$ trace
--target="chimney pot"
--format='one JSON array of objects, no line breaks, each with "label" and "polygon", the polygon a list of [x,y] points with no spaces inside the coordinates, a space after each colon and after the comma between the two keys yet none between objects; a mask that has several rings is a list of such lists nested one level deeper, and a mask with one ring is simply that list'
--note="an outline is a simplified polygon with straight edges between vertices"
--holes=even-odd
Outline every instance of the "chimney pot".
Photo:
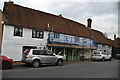
[{"label": "chimney pot", "polygon": [[14,2],[10,0],[7,2],[14,4]]},{"label": "chimney pot", "polygon": [[62,17],[62,14],[59,14],[59,17]]},{"label": "chimney pot", "polygon": [[116,34],[114,34],[114,40],[116,40]]},{"label": "chimney pot", "polygon": [[88,18],[87,21],[87,27],[91,28],[92,23],[92,19]]}]

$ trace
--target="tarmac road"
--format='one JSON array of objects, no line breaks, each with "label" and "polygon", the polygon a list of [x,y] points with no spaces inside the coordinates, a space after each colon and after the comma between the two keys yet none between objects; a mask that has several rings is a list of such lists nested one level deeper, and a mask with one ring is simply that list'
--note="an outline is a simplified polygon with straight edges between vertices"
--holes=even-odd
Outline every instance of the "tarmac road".
[{"label": "tarmac road", "polygon": [[[37,68],[31,68],[31,66],[22,65],[17,68],[8,70],[3,70],[2,77],[5,78],[118,78],[118,60],[113,60],[111,61],[104,61],[106,62],[97,61],[89,62],[91,61],[79,62],[66,64],[62,66],[44,66]],[[24,68],[21,68],[22,67]]]}]

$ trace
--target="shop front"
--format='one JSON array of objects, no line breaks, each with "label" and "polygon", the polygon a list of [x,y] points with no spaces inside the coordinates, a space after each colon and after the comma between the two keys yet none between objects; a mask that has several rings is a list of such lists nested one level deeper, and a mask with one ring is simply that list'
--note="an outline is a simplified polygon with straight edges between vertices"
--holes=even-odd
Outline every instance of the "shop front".
[{"label": "shop front", "polygon": [[75,45],[64,44],[56,43],[52,43],[54,44],[49,44],[48,46],[50,50],[54,52],[55,54],[65,56],[67,61],[74,61],[81,60],[82,56],[80,55],[84,55],[84,59],[90,59],[91,58],[91,54],[94,49],[96,49],[96,47],[86,48]]}]

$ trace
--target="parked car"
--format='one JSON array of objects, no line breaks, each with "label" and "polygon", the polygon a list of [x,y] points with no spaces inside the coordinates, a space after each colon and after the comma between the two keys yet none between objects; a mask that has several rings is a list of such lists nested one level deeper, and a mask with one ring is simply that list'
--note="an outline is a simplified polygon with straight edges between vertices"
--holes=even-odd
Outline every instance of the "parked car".
[{"label": "parked car", "polygon": [[115,57],[115,59],[120,59],[120,54],[116,54]]},{"label": "parked car", "polygon": [[111,61],[112,57],[111,59],[111,55],[105,52],[101,51],[95,51],[92,56],[92,60],[100,60],[104,61],[107,60]]},{"label": "parked car", "polygon": [[26,49],[23,53],[22,58],[22,62],[29,64],[36,68],[40,66],[42,64],[55,64],[61,66],[63,65],[64,57],[59,55],[57,55],[51,51],[49,50],[34,49],[33,49]]},{"label": "parked car", "polygon": [[13,60],[6,56],[0,56],[0,64],[3,66],[1,66],[3,70],[12,68],[13,64]]}]

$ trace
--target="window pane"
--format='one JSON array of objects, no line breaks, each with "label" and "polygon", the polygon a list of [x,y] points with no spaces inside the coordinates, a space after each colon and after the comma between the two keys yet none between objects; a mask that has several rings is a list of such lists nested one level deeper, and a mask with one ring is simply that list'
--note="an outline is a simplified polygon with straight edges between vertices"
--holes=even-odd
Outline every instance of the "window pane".
[{"label": "window pane", "polygon": [[40,31],[40,38],[43,38],[43,31]]},{"label": "window pane", "polygon": [[19,29],[19,32],[22,32],[22,29]]},{"label": "window pane", "polygon": [[14,35],[17,36],[18,34],[18,28],[15,28],[15,30]]},{"label": "window pane", "polygon": [[48,52],[47,51],[48,55],[53,55],[53,52],[49,51]]},{"label": "window pane", "polygon": [[36,31],[33,30],[33,37],[36,37]]},{"label": "window pane", "polygon": [[43,33],[41,30],[40,32],[41,36]]},{"label": "window pane", "polygon": [[37,31],[37,36],[39,39],[39,31]]},{"label": "window pane", "polygon": [[33,55],[38,55],[37,52],[37,50],[33,50]]},{"label": "window pane", "polygon": [[15,28],[15,32],[18,32],[18,28]]},{"label": "window pane", "polygon": [[19,28],[19,36],[22,36],[22,29]]},{"label": "window pane", "polygon": [[49,55],[45,52],[47,51],[42,51],[42,55]]}]

